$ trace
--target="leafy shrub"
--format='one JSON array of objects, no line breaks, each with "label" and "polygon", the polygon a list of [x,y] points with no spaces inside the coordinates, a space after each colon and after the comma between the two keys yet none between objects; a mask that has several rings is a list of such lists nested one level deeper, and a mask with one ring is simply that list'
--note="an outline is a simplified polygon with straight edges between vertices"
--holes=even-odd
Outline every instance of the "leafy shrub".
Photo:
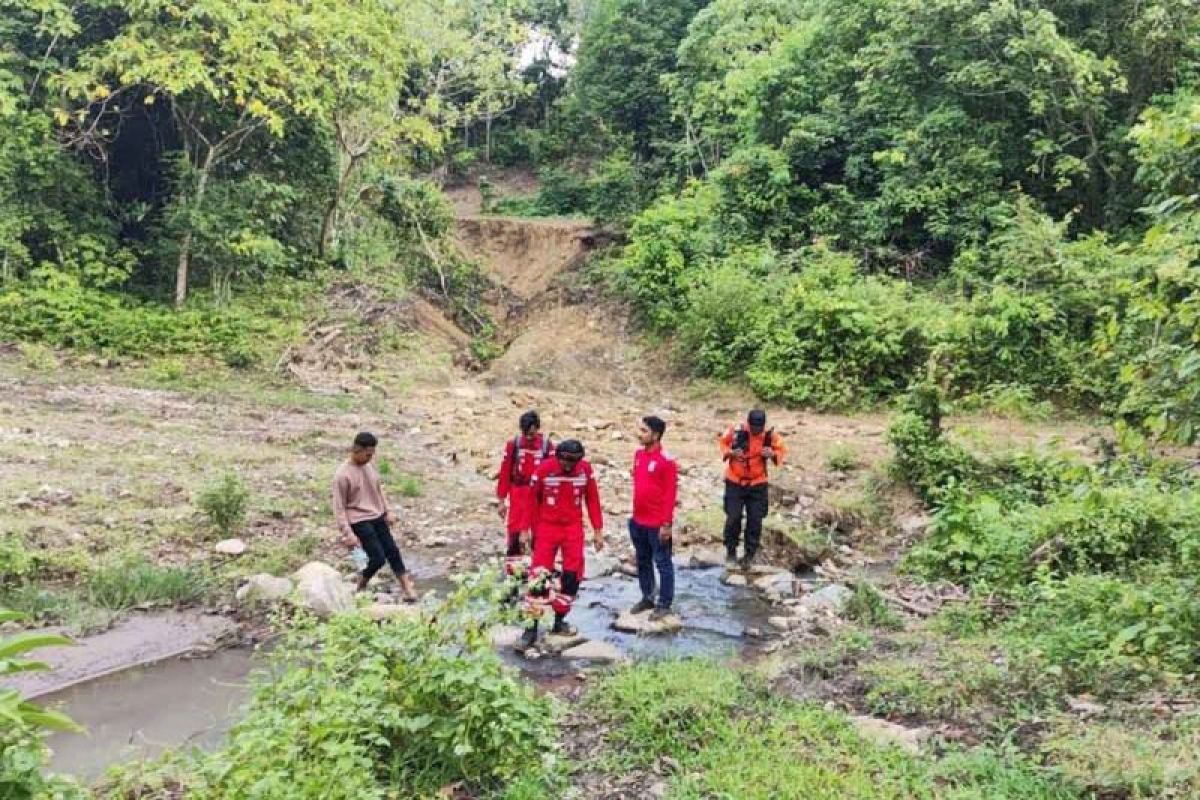
[{"label": "leafy shrub", "polygon": [[18,583],[34,569],[35,563],[35,556],[29,552],[21,538],[13,532],[0,533],[0,586],[8,586]]},{"label": "leafy shrub", "polygon": [[1078,574],[1059,580],[1041,580],[1032,586],[1018,615],[1007,626],[1012,649],[1038,653],[1059,672],[1074,690],[1116,695],[1166,676],[1194,673],[1200,661],[1200,595],[1195,577],[1176,577],[1159,572],[1136,582],[1107,575]]},{"label": "leafy shrub", "polygon": [[231,536],[237,532],[245,519],[249,498],[249,491],[241,479],[233,472],[226,472],[219,480],[211,484],[201,492],[197,499],[197,505],[207,518],[211,526],[224,536]]},{"label": "leafy shrub", "polygon": [[356,614],[339,615],[326,623],[301,618],[272,654],[269,669],[258,677],[247,715],[233,728],[224,749],[172,768],[174,777],[142,798],[174,798],[182,785],[186,795],[197,799],[237,797],[351,800],[392,797],[431,797],[448,784],[459,783],[474,796],[492,796],[511,782],[531,789],[544,781],[553,764],[554,716],[552,701],[539,695],[500,661],[486,637],[487,620],[464,612],[481,597],[470,585],[436,611],[437,625],[430,619],[392,619],[381,624]]},{"label": "leafy shrub", "polygon": [[[60,712],[45,709],[23,699],[17,689],[0,688],[0,716],[5,720],[0,729],[0,797],[16,800],[39,800],[43,798],[71,800],[88,796],[77,785],[67,779],[42,774],[49,755],[43,737],[43,730],[83,732],[81,727]],[[39,648],[72,644],[71,640],[58,634],[33,631],[20,633],[0,639],[0,676],[49,668],[48,664],[24,659],[24,654]],[[0,608],[0,624],[22,619],[22,614]]]},{"label": "leafy shrub", "polygon": [[903,627],[903,622],[899,616],[889,605],[879,590],[869,583],[860,581],[855,584],[853,593],[847,601],[845,612],[847,616],[864,624],[887,629],[898,629]]},{"label": "leafy shrub", "polygon": [[853,446],[842,442],[838,442],[828,448],[825,454],[825,468],[832,472],[851,472],[860,465],[860,458],[858,452]]}]

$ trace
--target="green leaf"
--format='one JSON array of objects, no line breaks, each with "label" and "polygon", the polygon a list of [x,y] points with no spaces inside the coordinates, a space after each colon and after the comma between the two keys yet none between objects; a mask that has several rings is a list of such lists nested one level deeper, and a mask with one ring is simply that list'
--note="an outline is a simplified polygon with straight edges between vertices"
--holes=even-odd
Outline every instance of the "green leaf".
[{"label": "green leaf", "polygon": [[17,634],[0,641],[0,659],[6,659],[36,649],[53,646],[73,645],[75,642],[69,638],[59,634],[32,631]]}]

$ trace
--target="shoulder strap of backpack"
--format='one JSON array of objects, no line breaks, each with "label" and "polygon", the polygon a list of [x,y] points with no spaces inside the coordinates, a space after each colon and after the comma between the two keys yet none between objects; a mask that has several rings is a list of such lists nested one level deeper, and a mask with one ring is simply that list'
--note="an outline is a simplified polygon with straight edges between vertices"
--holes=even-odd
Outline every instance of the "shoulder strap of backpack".
[{"label": "shoulder strap of backpack", "polygon": [[512,452],[510,466],[510,475],[512,483],[515,485],[520,476],[520,436],[519,434],[512,440]]}]

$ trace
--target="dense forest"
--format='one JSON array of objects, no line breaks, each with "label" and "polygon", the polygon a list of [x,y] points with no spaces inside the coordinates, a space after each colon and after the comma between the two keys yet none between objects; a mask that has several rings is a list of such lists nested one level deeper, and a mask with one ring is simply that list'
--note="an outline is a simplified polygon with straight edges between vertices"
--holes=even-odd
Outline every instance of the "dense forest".
[{"label": "dense forest", "polygon": [[[166,302],[204,317],[205,338],[223,331],[237,360],[237,312],[213,310],[247,287],[349,265],[423,261],[419,239],[437,236],[448,220],[424,177],[442,181],[476,162],[533,164],[544,178],[540,195],[506,210],[588,214],[629,231],[612,276],[650,328],[676,333],[696,374],[745,379],[763,397],[819,407],[866,406],[896,396],[932,358],[947,389],[961,395],[1032,397],[1105,413],[1157,435],[1191,442],[1200,431],[1196,304],[1198,11],[1189,3],[1012,2],[629,2],[594,3],[266,3],[11,3],[4,14],[1,271],[6,332],[60,344],[165,350],[205,347],[179,318],[158,313]],[[572,69],[556,69],[552,53],[571,50]]]}]

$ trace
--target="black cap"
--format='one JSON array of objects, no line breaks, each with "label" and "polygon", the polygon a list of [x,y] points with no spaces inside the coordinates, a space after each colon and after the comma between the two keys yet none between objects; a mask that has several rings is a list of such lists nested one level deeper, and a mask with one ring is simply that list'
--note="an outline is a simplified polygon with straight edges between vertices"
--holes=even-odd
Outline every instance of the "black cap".
[{"label": "black cap", "polygon": [[564,455],[573,455],[579,458],[583,458],[584,454],[584,447],[580,441],[573,439],[568,439],[559,443],[556,447],[556,456],[561,457]]},{"label": "black cap", "polygon": [[766,412],[760,409],[750,410],[748,417],[748,423],[751,429],[760,430],[766,426]]}]

